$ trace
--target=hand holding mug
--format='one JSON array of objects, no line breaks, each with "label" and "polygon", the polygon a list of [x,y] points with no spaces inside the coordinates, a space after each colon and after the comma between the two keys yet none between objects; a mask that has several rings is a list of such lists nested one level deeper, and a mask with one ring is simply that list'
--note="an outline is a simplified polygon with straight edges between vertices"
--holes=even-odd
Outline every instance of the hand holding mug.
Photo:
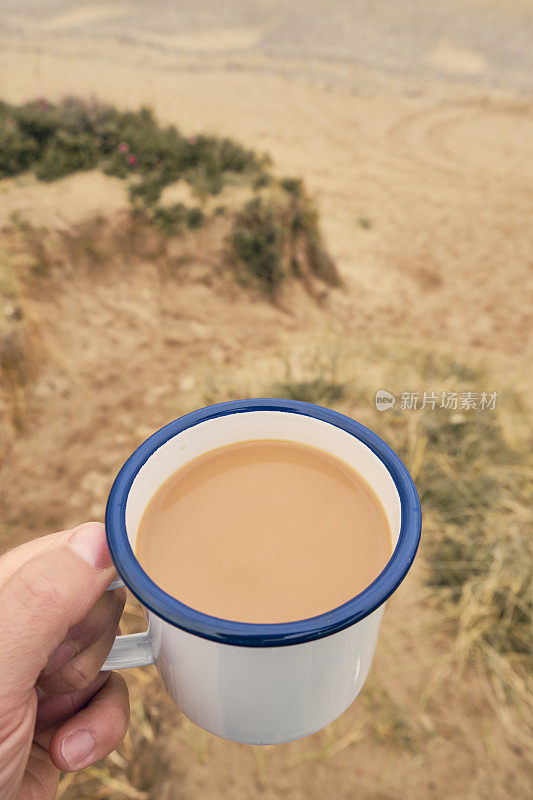
[{"label": "hand holding mug", "polygon": [[104,526],[100,523],[87,523],[72,530],[59,532],[34,540],[8,552],[0,558],[0,715],[0,796],[4,800],[50,800],[55,797],[60,771],[75,771],[95,762],[111,752],[126,734],[129,718],[128,692],[124,680],[115,673],[100,671],[115,636],[125,599],[124,590],[105,592],[116,573],[107,547]]}]

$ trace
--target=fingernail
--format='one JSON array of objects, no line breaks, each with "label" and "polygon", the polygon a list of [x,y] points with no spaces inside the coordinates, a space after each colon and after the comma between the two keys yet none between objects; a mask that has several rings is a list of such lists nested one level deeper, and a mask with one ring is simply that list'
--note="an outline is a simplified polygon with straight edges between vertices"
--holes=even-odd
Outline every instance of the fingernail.
[{"label": "fingernail", "polygon": [[79,648],[74,643],[68,642],[64,642],[59,645],[50,657],[43,671],[46,674],[52,673],[61,667],[78,654]]},{"label": "fingernail", "polygon": [[104,569],[112,566],[112,560],[107,545],[105,534],[105,528],[102,523],[92,522],[81,525],[76,529],[69,541],[69,545],[73,551],[93,567],[97,569]]},{"label": "fingernail", "polygon": [[66,736],[61,745],[61,755],[72,770],[82,767],[90,757],[94,750],[95,742],[93,736],[87,731],[74,731]]}]

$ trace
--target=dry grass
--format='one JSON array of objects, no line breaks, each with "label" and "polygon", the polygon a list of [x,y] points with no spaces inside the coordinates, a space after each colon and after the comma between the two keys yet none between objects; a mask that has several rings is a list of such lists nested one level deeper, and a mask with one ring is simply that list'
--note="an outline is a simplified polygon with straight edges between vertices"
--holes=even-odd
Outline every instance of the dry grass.
[{"label": "dry grass", "polygon": [[270,392],[271,396],[331,406],[337,404],[345,398],[347,391],[346,381],[341,378],[338,353],[317,351],[301,363],[289,360],[285,360],[283,379],[272,386]]},{"label": "dry grass", "polygon": [[22,430],[25,422],[28,403],[28,385],[36,374],[38,359],[34,327],[25,312],[23,294],[19,273],[24,264],[14,259],[9,251],[2,249],[0,253],[0,463],[6,457],[14,437]]},{"label": "dry grass", "polygon": [[288,764],[291,768],[303,762],[310,761],[326,761],[339,753],[343,750],[361,741],[369,732],[369,715],[363,715],[356,720],[356,722],[343,732],[340,720],[336,720],[325,728],[321,735],[322,740],[318,748],[307,748],[300,752],[289,760]]}]

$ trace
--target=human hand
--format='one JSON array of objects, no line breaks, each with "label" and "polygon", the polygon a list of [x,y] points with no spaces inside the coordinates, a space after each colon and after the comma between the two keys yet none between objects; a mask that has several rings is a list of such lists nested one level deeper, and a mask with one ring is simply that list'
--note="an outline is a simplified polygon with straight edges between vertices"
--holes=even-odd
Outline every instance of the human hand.
[{"label": "human hand", "polygon": [[106,543],[104,526],[100,523],[87,523],[72,530],[55,533],[27,543],[0,557],[0,797],[4,800],[52,800],[55,796],[61,771],[75,771],[93,763],[111,752],[126,734],[129,718],[128,692],[124,679],[115,673],[100,671],[114,639],[125,600],[125,590],[104,591],[116,574]]}]

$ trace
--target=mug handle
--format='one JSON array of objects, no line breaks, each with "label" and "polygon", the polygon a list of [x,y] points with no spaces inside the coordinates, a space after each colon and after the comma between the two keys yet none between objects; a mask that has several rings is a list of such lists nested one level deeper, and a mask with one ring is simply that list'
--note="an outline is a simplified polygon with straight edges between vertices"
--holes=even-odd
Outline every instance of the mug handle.
[{"label": "mug handle", "polygon": [[[155,663],[155,658],[148,633],[148,630],[140,633],[120,635],[116,637],[111,649],[106,660],[101,669],[103,671],[151,665]],[[121,579],[117,578],[107,587],[107,591],[123,587],[125,585]]]}]

